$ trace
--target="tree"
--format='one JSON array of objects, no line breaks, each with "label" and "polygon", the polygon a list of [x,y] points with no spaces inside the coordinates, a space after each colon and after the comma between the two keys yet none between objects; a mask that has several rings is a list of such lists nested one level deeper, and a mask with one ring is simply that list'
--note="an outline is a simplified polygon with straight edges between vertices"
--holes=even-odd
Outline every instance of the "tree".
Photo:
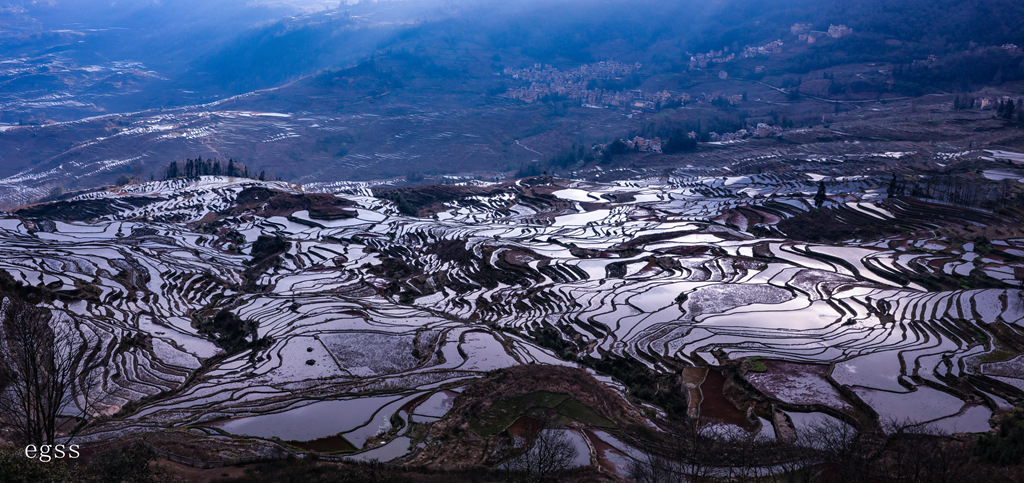
[{"label": "tree", "polygon": [[178,177],[178,162],[171,162],[168,166],[166,174],[166,179],[171,180],[169,179],[174,179]]},{"label": "tree", "polygon": [[902,196],[905,189],[902,182],[898,179],[896,173],[893,173],[893,175],[889,185],[887,189],[887,196],[891,198],[899,196]]},{"label": "tree", "polygon": [[667,140],[662,147],[662,151],[667,154],[690,151],[697,149],[697,143],[696,139],[692,138],[686,133],[681,130],[676,130]]},{"label": "tree", "polygon": [[530,449],[514,457],[506,462],[505,466],[508,471],[519,475],[526,481],[534,482],[539,481],[557,481],[557,473],[570,468],[578,455],[578,451],[566,430],[545,429],[538,432]]},{"label": "tree", "polygon": [[872,455],[878,448],[869,442],[853,427],[837,419],[830,418],[810,425],[806,433],[808,446],[813,449],[819,460],[829,467],[837,481],[867,481],[873,467],[874,459]]},{"label": "tree", "polygon": [[817,193],[814,198],[815,206],[819,208],[827,201],[827,197],[825,185],[823,180],[819,181],[819,185]]},{"label": "tree", "polygon": [[883,425],[888,436],[885,446],[885,450],[878,465],[880,471],[888,481],[896,481],[912,483],[936,483],[970,481],[972,474],[964,463],[970,460],[970,453],[967,446],[954,437],[944,436],[936,427],[920,424],[911,420],[890,421]]},{"label": "tree", "polygon": [[628,151],[628,147],[624,141],[620,139],[617,139],[612,142],[606,147],[607,152],[613,155],[617,155],[626,154]]},{"label": "tree", "polygon": [[630,476],[638,483],[670,483],[690,481],[688,474],[691,473],[681,457],[675,459],[662,457],[651,453],[643,453],[639,459],[633,461],[630,466]]},{"label": "tree", "polygon": [[32,444],[53,444],[58,432],[61,415],[77,405],[82,408],[88,408],[88,391],[94,381],[78,381],[88,375],[87,343],[82,335],[66,320],[54,320],[50,311],[13,298],[4,298],[0,307],[0,391],[0,413],[21,439]]},{"label": "tree", "polygon": [[[754,432],[748,432],[737,427],[730,429],[724,426],[702,425],[699,414],[671,433],[672,439],[643,448],[642,456],[634,460],[630,466],[630,476],[638,483],[679,483],[697,481],[762,481],[766,468],[770,466],[790,474],[796,474],[809,465],[807,458],[799,457],[800,450],[783,443],[774,443]],[[787,481],[775,479],[771,481]]]}]

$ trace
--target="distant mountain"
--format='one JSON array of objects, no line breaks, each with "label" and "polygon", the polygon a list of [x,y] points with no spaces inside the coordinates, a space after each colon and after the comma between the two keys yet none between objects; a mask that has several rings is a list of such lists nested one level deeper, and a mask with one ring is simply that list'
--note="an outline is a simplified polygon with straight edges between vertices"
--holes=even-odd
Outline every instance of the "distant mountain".
[{"label": "distant mountain", "polygon": [[[828,117],[873,100],[902,99],[940,92],[982,98],[979,89],[1024,79],[1023,55],[1008,44],[1021,43],[1021,6],[1001,0],[890,5],[876,0],[861,3],[766,0],[595,2],[495,2],[490,0],[371,2],[346,5],[317,2],[205,2],[194,0],[113,4],[76,0],[6,3],[6,28],[0,36],[0,191],[8,206],[37,199],[55,187],[75,189],[111,182],[122,175],[147,176],[168,162],[194,156],[238,158],[286,178],[305,182],[452,175],[487,176],[584,167],[551,160],[571,150],[637,136],[652,139],[692,132],[711,142],[710,133],[753,132],[758,124],[828,129]],[[632,66],[629,75],[592,73],[602,60]],[[832,25],[847,25],[852,33],[834,39],[823,33]],[[817,43],[800,38],[790,27],[804,23]],[[529,79],[528,70],[544,71],[545,80]],[[641,170],[659,162],[645,158]]]},{"label": "distant mountain", "polygon": [[806,0],[736,0],[667,2],[658,0],[596,2],[585,6],[577,2],[497,2],[486,0],[455,2],[412,1],[364,2],[353,5],[318,1],[269,2],[181,0],[100,4],[90,0],[55,0],[48,2],[10,1],[5,8],[9,27],[0,41],[8,55],[32,55],[56,51],[78,63],[135,60],[189,90],[222,95],[275,86],[324,69],[344,67],[386,48],[443,48],[453,52],[482,49],[498,55],[520,55],[538,62],[587,62],[609,58],[647,62],[663,62],[698,52],[772,41],[800,21],[823,31],[831,24],[846,24],[862,34],[922,45],[933,51],[963,48],[972,42],[984,44],[1024,43],[1024,7],[1007,0],[915,2],[813,2]]}]

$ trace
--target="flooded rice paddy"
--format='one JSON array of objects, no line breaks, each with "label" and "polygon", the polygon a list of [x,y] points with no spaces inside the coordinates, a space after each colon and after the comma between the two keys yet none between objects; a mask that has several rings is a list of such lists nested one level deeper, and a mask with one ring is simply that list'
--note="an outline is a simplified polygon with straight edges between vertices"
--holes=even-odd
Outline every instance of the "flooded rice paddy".
[{"label": "flooded rice paddy", "polygon": [[[717,367],[754,358],[742,373],[754,391],[785,406],[800,438],[816,420],[842,414],[875,414],[879,420],[911,421],[941,431],[987,431],[989,418],[1024,391],[1022,360],[999,345],[996,325],[1019,332],[1024,308],[1013,270],[1024,269],[1014,251],[1024,253],[1024,239],[991,240],[984,248],[920,231],[877,240],[827,244],[753,235],[750,230],[813,209],[808,201],[816,189],[813,177],[772,175],[729,178],[667,178],[609,184],[558,181],[556,186],[509,185],[507,194],[446,202],[436,216],[402,216],[393,203],[362,193],[341,193],[350,215],[319,218],[306,208],[270,213],[259,207],[237,208],[238,193],[256,188],[301,195],[293,185],[211,177],[131,185],[123,192],[82,195],[114,204],[112,214],[58,222],[9,216],[0,220],[0,268],[18,281],[69,294],[48,304],[98,346],[116,348],[140,333],[149,343],[113,350],[103,371],[106,391],[100,411],[110,415],[131,402],[137,406],[128,416],[91,429],[85,440],[169,427],[206,426],[228,434],[301,442],[341,436],[369,458],[392,460],[416,449],[409,428],[445,417],[459,388],[492,370],[523,364],[568,364],[532,337],[542,328],[553,328],[585,358],[630,358],[659,373],[681,366]],[[267,344],[256,352],[227,353],[196,323],[222,308],[255,323],[253,339]],[[918,215],[928,208],[898,201],[881,205],[880,185],[858,178],[861,201],[829,204],[849,216],[884,220]],[[631,450],[608,433],[588,431],[571,436],[602,466],[620,475]],[[749,417],[722,396],[724,382],[714,369],[702,383],[704,417],[750,429]],[[277,262],[253,271],[254,244],[263,235],[289,243]],[[921,281],[934,276],[984,279],[985,287],[934,285]],[[967,376],[994,381],[984,389],[949,384]],[[148,203],[117,203],[120,196],[147,198]],[[80,297],[82,285],[96,286],[95,294]]]}]

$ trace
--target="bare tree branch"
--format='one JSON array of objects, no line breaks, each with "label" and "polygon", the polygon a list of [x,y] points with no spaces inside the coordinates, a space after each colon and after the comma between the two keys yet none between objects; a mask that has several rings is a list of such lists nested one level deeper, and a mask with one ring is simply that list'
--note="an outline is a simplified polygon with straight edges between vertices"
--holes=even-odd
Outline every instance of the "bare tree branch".
[{"label": "bare tree branch", "polygon": [[0,411],[8,425],[26,442],[52,444],[60,429],[61,416],[77,409],[76,398],[83,393],[82,385],[89,385],[92,381],[75,382],[88,367],[85,357],[88,343],[70,320],[54,318],[49,310],[33,306],[17,299],[4,298],[0,304],[0,395]]},{"label": "bare tree branch", "polygon": [[558,473],[571,467],[578,455],[578,451],[565,430],[543,429],[538,433],[529,450],[525,451],[504,463],[509,473],[519,475],[523,481],[535,482],[544,481],[556,481]]}]

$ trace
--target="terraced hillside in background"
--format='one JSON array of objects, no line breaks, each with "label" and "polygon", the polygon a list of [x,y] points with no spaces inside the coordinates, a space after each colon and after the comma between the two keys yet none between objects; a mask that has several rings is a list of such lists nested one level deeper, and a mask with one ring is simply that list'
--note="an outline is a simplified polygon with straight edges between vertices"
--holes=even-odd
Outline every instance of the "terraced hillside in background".
[{"label": "terraced hillside in background", "polygon": [[[334,194],[309,193],[287,183],[213,177],[142,183],[21,209],[0,219],[0,268],[6,290],[36,290],[56,323],[72,325],[99,354],[102,398],[87,410],[94,416],[78,438],[89,443],[177,428],[196,438],[261,438],[274,451],[318,451],[452,468],[461,464],[495,464],[496,438],[518,435],[541,415],[559,420],[588,462],[624,477],[637,452],[621,432],[631,424],[657,429],[665,420],[689,416],[712,430],[741,431],[799,443],[816,422],[835,420],[869,431],[895,420],[945,432],[988,432],[992,415],[1024,402],[1021,276],[1024,271],[1024,234],[1013,210],[988,211],[886,194],[887,177],[857,176],[826,178],[828,199],[817,209],[812,201],[822,175],[785,173],[726,177],[676,175],[603,184],[539,177],[510,182],[383,190],[343,184]],[[549,374],[527,392],[521,384],[479,407],[474,381],[530,364],[584,368],[587,372]],[[447,430],[474,432],[478,447],[438,447]]]}]

